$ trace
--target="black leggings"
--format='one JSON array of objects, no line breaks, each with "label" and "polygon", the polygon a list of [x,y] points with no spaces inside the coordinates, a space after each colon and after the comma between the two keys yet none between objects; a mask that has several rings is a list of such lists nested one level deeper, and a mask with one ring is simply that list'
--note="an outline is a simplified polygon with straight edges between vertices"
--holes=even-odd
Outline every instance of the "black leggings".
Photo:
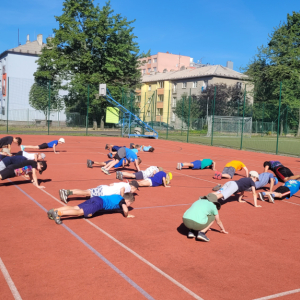
[{"label": "black leggings", "polygon": [[15,177],[16,176],[14,170],[14,168],[6,167],[8,168],[3,169],[5,170],[0,171],[0,174],[2,178],[2,180],[9,178]]}]

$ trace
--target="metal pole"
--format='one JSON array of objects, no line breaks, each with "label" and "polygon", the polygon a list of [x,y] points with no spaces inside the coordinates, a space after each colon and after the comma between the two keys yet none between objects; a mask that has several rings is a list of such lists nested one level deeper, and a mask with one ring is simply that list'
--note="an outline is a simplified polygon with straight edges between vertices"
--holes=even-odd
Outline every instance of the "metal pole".
[{"label": "metal pole", "polygon": [[88,86],[88,91],[87,104],[87,108],[86,123],[86,137],[88,134],[88,120],[89,106],[89,94],[90,90],[89,87],[89,83]]},{"label": "metal pole", "polygon": [[213,107],[213,111],[212,115],[213,115],[212,123],[212,127],[211,131],[212,129],[211,136],[211,146],[213,146],[213,135],[214,121],[215,107],[216,91],[216,87],[215,85],[214,94]]},{"label": "metal pole", "polygon": [[181,136],[183,131],[183,127],[184,113],[184,101],[185,97],[182,97],[182,121],[181,134]]},{"label": "metal pole", "polygon": [[264,128],[264,116],[265,106],[265,102],[263,103],[263,107],[262,122],[262,129],[261,136],[263,136]]},{"label": "metal pole", "polygon": [[287,136],[288,132],[288,107],[287,105],[286,112],[286,131],[285,133]]},{"label": "metal pole", "polygon": [[245,85],[244,98],[243,109],[243,113],[242,126],[241,137],[241,141],[240,150],[242,150],[243,141],[243,137],[244,123],[245,106],[246,96],[246,83]]},{"label": "metal pole", "polygon": [[278,118],[278,122],[277,135],[276,150],[276,154],[278,154],[278,144],[279,138],[280,122],[280,117],[281,101],[282,86],[282,82],[280,82],[280,88],[279,103]]},{"label": "metal pole", "polygon": [[7,84],[7,134],[8,132],[8,125],[9,111],[9,76],[7,80],[8,81]]},{"label": "metal pole", "polygon": [[170,100],[170,90],[169,88],[169,93],[168,104],[168,108],[167,123],[167,130],[166,139],[168,139],[168,134],[169,120],[169,114]]},{"label": "metal pole", "polygon": [[189,103],[189,108],[188,121],[188,125],[187,140],[187,144],[188,142],[189,137],[190,123],[190,115],[191,101],[191,88],[190,90]]},{"label": "metal pole", "polygon": [[48,106],[48,119],[47,117],[48,123],[48,136],[49,134],[50,118],[50,110],[51,94],[51,82],[49,79],[49,86],[48,84],[49,91]]}]

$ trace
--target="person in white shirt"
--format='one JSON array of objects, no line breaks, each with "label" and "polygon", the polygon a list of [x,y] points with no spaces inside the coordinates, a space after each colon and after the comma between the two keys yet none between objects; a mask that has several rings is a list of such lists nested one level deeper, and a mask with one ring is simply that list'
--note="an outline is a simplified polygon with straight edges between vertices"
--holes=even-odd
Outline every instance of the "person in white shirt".
[{"label": "person in white shirt", "polygon": [[19,156],[23,156],[27,158],[27,160],[31,160],[40,161],[45,159],[46,155],[43,153],[29,153],[24,151],[20,151],[14,155]]},{"label": "person in white shirt", "polygon": [[150,167],[143,171],[135,172],[137,173],[132,173],[117,171],[116,174],[116,178],[120,180],[123,180],[123,177],[134,178],[132,179],[140,180],[144,180],[149,178],[160,171],[163,171],[163,167],[151,166]]},{"label": "person in white shirt", "polygon": [[68,200],[68,196],[74,195],[79,196],[92,197],[96,196],[100,197],[103,196],[107,196],[117,194],[122,196],[126,193],[135,193],[139,186],[137,181],[134,180],[126,184],[125,182],[113,183],[109,185],[99,185],[98,187],[86,190],[81,190],[77,189],[67,190],[63,189],[59,190],[60,200],[67,204]]}]

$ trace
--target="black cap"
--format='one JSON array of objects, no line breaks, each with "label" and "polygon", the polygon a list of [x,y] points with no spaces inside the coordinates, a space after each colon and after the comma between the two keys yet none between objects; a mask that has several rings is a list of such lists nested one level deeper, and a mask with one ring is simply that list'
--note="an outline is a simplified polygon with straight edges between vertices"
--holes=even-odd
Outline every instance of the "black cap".
[{"label": "black cap", "polygon": [[128,183],[133,186],[137,189],[139,190],[139,185],[137,181],[135,180],[132,181]]},{"label": "black cap", "polygon": [[42,165],[42,170],[39,171],[40,174],[42,174],[44,170],[45,171],[47,169],[47,165],[46,161],[40,161],[42,162],[38,162]]}]

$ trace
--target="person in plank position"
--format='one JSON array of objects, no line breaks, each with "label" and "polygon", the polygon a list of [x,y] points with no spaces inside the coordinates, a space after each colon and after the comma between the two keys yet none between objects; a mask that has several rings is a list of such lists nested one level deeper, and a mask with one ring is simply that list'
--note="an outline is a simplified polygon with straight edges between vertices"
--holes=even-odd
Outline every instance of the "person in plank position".
[{"label": "person in plank position", "polygon": [[53,150],[55,154],[59,154],[59,152],[56,152],[56,147],[58,144],[62,144],[65,143],[65,139],[63,138],[58,139],[60,140],[54,140],[48,143],[44,143],[40,145],[36,146],[27,145],[27,146],[22,145],[21,147],[21,151],[24,151],[25,148],[29,149],[42,149],[53,148]]},{"label": "person in plank position", "polygon": [[134,162],[136,167],[137,171],[140,171],[139,164],[141,163],[141,159],[137,157],[137,155],[131,150],[125,147],[123,147],[119,149],[115,155],[113,161],[112,161],[105,166],[101,168],[101,169],[105,174],[110,175],[109,170],[117,164],[122,158],[126,158],[129,162]]},{"label": "person in plank position", "polygon": [[246,177],[248,177],[248,169],[242,162],[234,160],[226,164],[222,172],[223,173],[219,172],[216,171],[214,176],[213,178],[221,180],[223,178],[232,179],[236,171],[244,170],[246,174]]},{"label": "person in plank position", "polygon": [[[89,159],[87,159],[87,167],[89,168],[93,168],[93,165],[97,165],[98,166],[103,167],[112,161],[113,160],[109,160],[104,162],[99,162],[93,161]],[[115,166],[114,164],[114,168],[117,168],[122,167],[122,168],[130,166],[130,162],[125,158],[122,158]]]},{"label": "person in plank position", "polygon": [[227,200],[232,194],[241,193],[238,200],[240,202],[247,202],[243,200],[242,199],[244,195],[244,192],[251,188],[253,196],[254,204],[255,207],[261,207],[261,206],[257,204],[257,195],[255,189],[255,182],[259,180],[259,176],[257,172],[255,171],[251,171],[248,178],[243,178],[236,181],[229,181],[224,184],[218,191],[211,193],[212,194],[216,195],[218,199]]},{"label": "person in plank position", "polygon": [[220,228],[221,229],[221,233],[228,234],[223,225],[220,219],[218,211],[221,207],[221,205],[218,201],[217,197],[215,195],[208,197],[207,196],[201,197],[195,202],[192,205],[183,215],[183,222],[186,227],[190,230],[188,233],[188,238],[195,238],[195,230],[197,233],[197,239],[209,242],[209,238],[206,236],[206,232],[211,229],[210,228],[213,224],[215,220]]},{"label": "person in plank position", "polygon": [[139,186],[142,187],[156,187],[162,185],[165,187],[171,187],[169,186],[171,179],[172,181],[172,173],[169,172],[167,175],[164,171],[159,171],[159,172],[153,175],[153,177],[148,178],[144,180],[138,182]]},{"label": "person in plank position", "polygon": [[210,168],[215,171],[216,165],[216,163],[210,159],[205,159],[201,160],[197,160],[189,163],[188,162],[184,163],[177,163],[177,169],[180,170],[184,167],[186,167],[195,170],[201,169],[206,169]]},{"label": "person in plank position", "polygon": [[115,183],[113,183],[109,185],[99,185],[98,187],[86,190],[81,190],[77,189],[67,190],[63,189],[59,190],[60,200],[67,204],[68,200],[68,197],[72,195],[90,197],[98,196],[99,197],[103,196],[107,196],[115,194],[118,194],[122,196],[126,193],[135,193],[139,186],[137,181],[132,181],[128,183],[123,182]]},{"label": "person in plank position", "polygon": [[284,182],[286,182],[290,180],[296,180],[300,178],[300,175],[294,175],[290,169],[284,166],[278,161],[265,161],[263,165],[264,166],[264,170],[266,173],[269,169],[278,177],[279,181]]},{"label": "person in plank position", "polygon": [[14,155],[17,156],[22,156],[28,159],[29,160],[41,161],[45,159],[46,157],[47,156],[43,153],[30,153],[23,151],[19,151],[19,152]]},{"label": "person in plank position", "polygon": [[22,143],[22,139],[19,137],[7,136],[0,139],[0,149],[6,148],[8,149],[8,153],[12,152],[11,151],[11,145],[12,143],[16,143],[19,147]]},{"label": "person in plank position", "polygon": [[46,161],[38,162],[31,160],[26,160],[21,163],[17,164],[14,164],[9,166],[0,172],[0,180],[4,180],[8,178],[12,178],[18,176],[26,176],[28,175],[31,181],[36,187],[41,188],[46,188],[43,186],[39,186],[37,178],[37,170],[41,174],[47,169],[47,165]]},{"label": "person in plank position", "polygon": [[0,171],[4,170],[7,167],[14,164],[22,163],[22,162],[27,160],[27,158],[23,156],[6,156],[8,157],[4,157],[0,162]]},{"label": "person in plank position", "polygon": [[150,145],[148,146],[135,144],[133,143],[130,144],[130,149],[136,149],[142,152],[154,152],[155,149]]},{"label": "person in plank position", "polygon": [[61,217],[65,217],[67,216],[72,217],[76,216],[78,217],[83,216],[86,218],[92,217],[96,213],[100,211],[107,211],[111,210],[122,209],[124,217],[129,218],[133,218],[134,216],[129,214],[128,207],[131,206],[135,199],[134,195],[131,193],[125,193],[123,196],[114,194],[109,196],[100,196],[102,197],[95,196],[82,203],[77,206],[65,206],[58,208],[51,209],[47,212],[48,218],[54,220],[57,225],[62,224]]},{"label": "person in plank position", "polygon": [[298,180],[287,180],[284,185],[279,187],[273,192],[269,191],[270,192],[261,192],[259,193],[259,197],[263,202],[265,197],[268,197],[269,201],[269,202],[274,203],[275,198],[281,200],[285,199],[285,198],[289,199],[291,197],[300,190],[300,181]]},{"label": "person in plank position", "polygon": [[150,166],[150,167],[143,171],[138,172],[134,173],[125,172],[117,171],[116,174],[116,178],[120,180],[123,180],[123,177],[132,178],[138,180],[144,180],[153,176],[160,171],[164,171],[162,167]]}]

